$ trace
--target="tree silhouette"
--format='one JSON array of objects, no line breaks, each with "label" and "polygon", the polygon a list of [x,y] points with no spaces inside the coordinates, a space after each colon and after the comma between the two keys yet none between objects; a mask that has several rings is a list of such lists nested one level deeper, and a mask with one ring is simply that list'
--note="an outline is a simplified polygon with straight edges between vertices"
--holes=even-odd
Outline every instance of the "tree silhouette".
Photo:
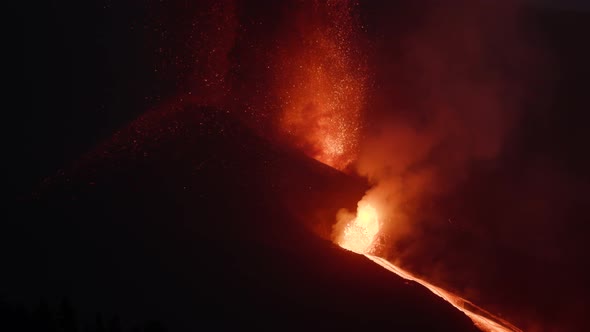
[{"label": "tree silhouette", "polygon": [[12,305],[0,298],[0,330],[5,331],[29,331],[34,330],[35,326],[32,321],[32,317],[24,306],[20,305]]},{"label": "tree silhouette", "polygon": [[57,327],[48,303],[46,299],[42,298],[38,306],[35,310],[33,314],[33,325],[36,330],[40,331],[57,332]]},{"label": "tree silhouette", "polygon": [[121,332],[120,319],[118,315],[114,315],[114,316],[111,320],[109,326],[109,332]]},{"label": "tree silhouette", "polygon": [[147,332],[164,332],[166,331],[162,325],[157,321],[149,321],[145,326],[144,331]]},{"label": "tree silhouette", "polygon": [[98,332],[106,332],[103,320],[101,313],[97,313],[96,318],[96,327],[95,331]]},{"label": "tree silhouette", "polygon": [[61,303],[61,309],[58,318],[58,323],[59,331],[68,332],[76,332],[78,331],[76,319],[74,310],[68,298],[64,297]]},{"label": "tree silhouette", "polygon": [[[0,331],[4,331],[17,332],[21,331],[44,332],[76,332],[80,331],[75,310],[68,298],[64,297],[61,302],[58,310],[52,311],[50,306],[44,297],[30,314],[25,306],[20,306],[8,303],[4,299],[0,297]],[[97,313],[94,322],[82,322],[84,332],[123,332],[119,315],[115,314],[108,321],[108,329],[105,325],[105,321],[101,313]],[[161,323],[155,320],[152,320],[142,323],[128,330],[134,332],[165,332],[166,330]]]}]

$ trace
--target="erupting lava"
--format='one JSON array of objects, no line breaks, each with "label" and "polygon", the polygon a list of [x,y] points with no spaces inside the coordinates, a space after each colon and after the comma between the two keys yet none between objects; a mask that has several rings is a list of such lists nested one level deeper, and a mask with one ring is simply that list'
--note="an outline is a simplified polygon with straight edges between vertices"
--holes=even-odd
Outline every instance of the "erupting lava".
[{"label": "erupting lava", "polygon": [[368,254],[372,250],[373,243],[380,230],[380,225],[378,213],[376,209],[368,203],[364,201],[360,201],[358,205],[357,216],[346,224],[342,229],[341,234],[335,234],[335,242],[342,247],[351,251],[361,254],[391,272],[392,272],[405,279],[417,282],[445,300],[469,317],[477,327],[486,332],[521,332],[523,331],[508,322],[488,312],[469,301],[447,291],[413,275],[383,258]]},{"label": "erupting lava", "polygon": [[368,203],[361,202],[359,204],[356,217],[346,225],[341,235],[337,240],[339,245],[344,248],[360,254],[369,252],[380,227],[377,210]]},{"label": "erupting lava", "polygon": [[[316,160],[339,170],[348,170],[358,158],[363,122],[362,111],[365,105],[369,80],[365,58],[359,48],[358,24],[352,10],[356,3],[354,0],[334,0],[326,1],[314,0],[301,3],[303,10],[294,13],[293,25],[288,27],[290,33],[275,46],[272,68],[275,75],[274,90],[281,112],[277,119],[278,129],[289,138],[294,145]],[[461,298],[410,274],[384,259],[370,255],[383,222],[380,218],[379,207],[365,198],[358,203],[356,216],[346,212],[339,213],[332,235],[335,242],[343,248],[364,255],[379,265],[403,278],[417,282],[444,299],[471,318],[477,327],[485,331],[521,331],[516,327]]]},{"label": "erupting lava", "polygon": [[360,133],[361,111],[364,102],[366,86],[366,71],[362,58],[353,42],[357,24],[351,13],[352,2],[348,0],[334,0],[332,1],[313,1],[310,8],[298,19],[295,27],[296,37],[278,50],[278,60],[275,66],[277,73],[276,91],[282,111],[279,121],[279,128],[291,138],[294,144],[316,160],[341,170],[345,169],[354,161]]}]

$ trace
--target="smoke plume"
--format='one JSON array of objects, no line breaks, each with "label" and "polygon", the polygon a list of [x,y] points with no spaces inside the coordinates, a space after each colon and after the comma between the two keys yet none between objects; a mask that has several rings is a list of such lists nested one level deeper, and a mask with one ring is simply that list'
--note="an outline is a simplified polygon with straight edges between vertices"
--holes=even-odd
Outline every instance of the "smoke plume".
[{"label": "smoke plume", "polygon": [[[483,1],[458,1],[453,5],[423,2],[421,7],[400,6],[391,10],[404,11],[405,21],[393,23],[373,12],[375,53],[370,58],[375,83],[367,97],[365,123],[356,166],[358,174],[368,179],[372,187],[358,204],[370,203],[379,210],[382,228],[373,252],[410,269],[429,280],[477,301],[484,283],[481,275],[489,270],[478,263],[489,258],[497,240],[479,235],[492,233],[490,225],[449,213],[449,209],[441,206],[482,168],[493,168],[504,154],[532,97],[529,93],[539,84],[538,56],[529,45],[520,7],[516,2],[501,4]],[[341,212],[333,234],[338,234],[350,216]],[[486,249],[477,242],[487,241]]]}]

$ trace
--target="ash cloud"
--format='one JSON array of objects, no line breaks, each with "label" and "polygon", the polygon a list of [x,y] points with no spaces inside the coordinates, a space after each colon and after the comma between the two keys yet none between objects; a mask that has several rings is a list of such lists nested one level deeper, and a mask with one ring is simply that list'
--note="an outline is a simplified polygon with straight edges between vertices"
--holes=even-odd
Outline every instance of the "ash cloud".
[{"label": "ash cloud", "polygon": [[473,162],[493,160],[501,153],[507,139],[519,120],[522,108],[526,101],[530,78],[535,76],[530,60],[532,55],[520,30],[517,5],[501,5],[478,1],[463,1],[454,6],[433,3],[418,11],[414,8],[405,8],[418,22],[410,31],[388,37],[397,44],[384,55],[379,55],[375,66],[377,86],[372,97],[373,103],[368,105],[368,123],[357,166],[359,174],[367,177],[376,186],[368,195],[378,197],[388,197],[386,205],[410,215],[415,215],[429,197],[451,191],[467,177]]},{"label": "ash cloud", "polygon": [[[473,201],[465,196],[465,188],[477,181],[481,169],[493,169],[503,163],[508,150],[519,130],[526,108],[536,104],[534,93],[543,91],[548,70],[543,67],[543,55],[531,45],[521,6],[517,2],[455,1],[453,5],[428,2],[412,5],[391,4],[388,12],[401,20],[396,22],[381,11],[366,9],[373,25],[371,32],[375,47],[371,58],[375,82],[368,99],[365,130],[356,167],[359,174],[368,178],[373,187],[363,199],[378,205],[384,221],[377,252],[433,282],[500,312],[507,307],[498,303],[505,300],[489,296],[492,286],[502,289],[501,282],[491,280],[485,273],[503,278],[483,262],[502,257],[497,249],[509,240],[485,236],[495,235],[496,223],[507,225],[515,220],[494,220],[482,221],[462,212],[462,208],[452,209],[462,199],[467,205]],[[494,203],[481,204],[488,210]]]},{"label": "ash cloud", "polygon": [[[514,1],[458,1],[447,2],[429,1],[351,2],[360,19],[352,34],[346,35],[351,63],[369,63],[367,83],[359,98],[365,106],[359,116],[363,125],[358,136],[358,153],[353,169],[373,185],[362,200],[375,205],[383,215],[384,229],[379,240],[378,253],[432,282],[464,296],[494,313],[499,313],[519,327],[532,331],[536,327],[575,325],[575,315],[582,317],[584,302],[574,284],[587,277],[575,263],[584,260],[583,230],[588,182],[587,174],[588,158],[583,156],[586,117],[572,110],[586,104],[583,80],[578,80],[556,92],[548,81],[555,79],[553,54],[549,54],[529,16],[538,14]],[[277,92],[300,76],[283,77],[279,60],[306,45],[305,34],[326,21],[305,14],[316,2],[284,1],[232,1],[215,21],[229,28],[218,38],[214,31],[207,40],[209,49],[217,48],[221,57],[210,73],[222,75],[213,98],[222,108],[242,112],[237,115],[263,135],[277,141],[291,143],[278,123],[284,107]],[[553,94],[562,95],[564,109],[552,109]],[[343,211],[337,219],[347,221],[353,217]],[[201,50],[205,63],[216,57]],[[572,47],[580,63],[587,61]],[[568,24],[573,16],[563,16]]]}]

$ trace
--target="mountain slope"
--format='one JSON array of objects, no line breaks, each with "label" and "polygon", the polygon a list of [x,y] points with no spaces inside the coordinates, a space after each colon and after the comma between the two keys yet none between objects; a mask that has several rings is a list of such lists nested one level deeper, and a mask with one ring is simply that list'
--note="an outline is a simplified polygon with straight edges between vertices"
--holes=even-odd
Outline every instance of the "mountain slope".
[{"label": "mountain slope", "polygon": [[19,202],[19,217],[6,223],[4,245],[20,254],[6,257],[7,273],[3,276],[4,294],[30,302],[41,296],[55,299],[65,295],[81,308],[81,317],[100,310],[118,313],[131,322],[158,318],[172,331],[191,331],[203,326],[222,328],[251,327],[282,329],[380,329],[410,331],[476,331],[469,319],[422,287],[405,281],[360,256],[341,249],[325,239],[337,209],[343,207],[351,208],[366,189],[365,183],[257,136],[219,109],[184,105],[172,105],[145,115],[71,167],[45,182],[33,198]]}]

